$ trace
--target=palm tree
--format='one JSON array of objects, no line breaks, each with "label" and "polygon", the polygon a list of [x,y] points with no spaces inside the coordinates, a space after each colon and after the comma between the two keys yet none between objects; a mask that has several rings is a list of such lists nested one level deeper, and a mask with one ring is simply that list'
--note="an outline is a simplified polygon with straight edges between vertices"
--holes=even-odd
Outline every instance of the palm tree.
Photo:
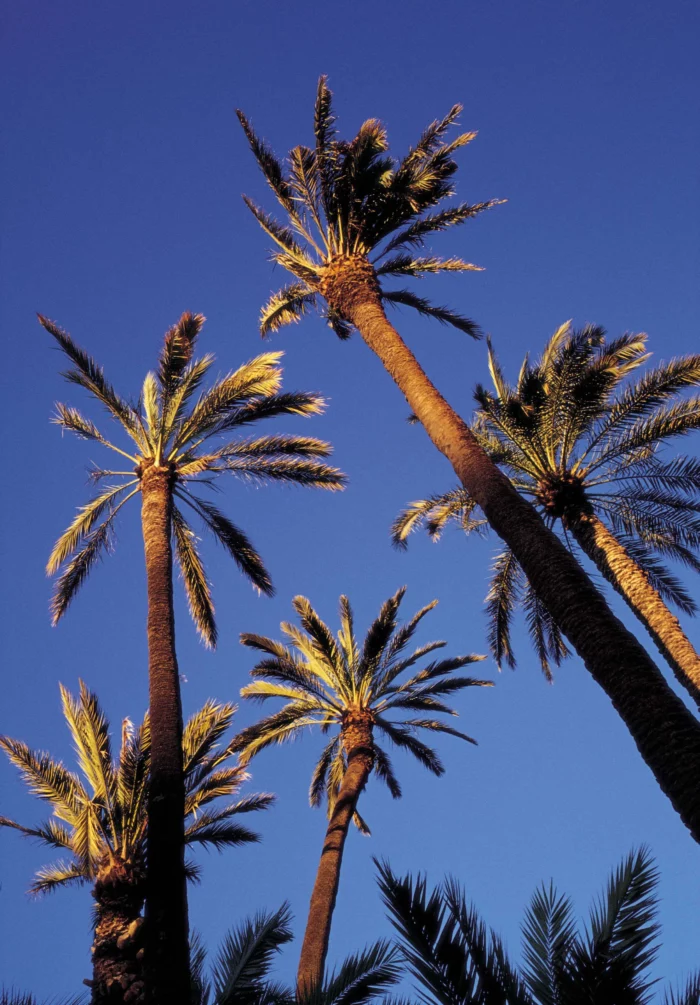
[{"label": "palm tree", "polygon": [[383,942],[378,942],[359,953],[347,958],[327,980],[310,994],[296,996],[292,989],[270,980],[270,970],[273,959],[283,946],[293,938],[290,926],[291,917],[286,903],[277,912],[263,912],[244,922],[226,936],[219,950],[210,980],[205,975],[206,954],[200,943],[193,947],[193,990],[192,1005],[296,1005],[368,1005],[375,1000],[386,1001],[385,993],[400,977],[396,949]]},{"label": "palm tree", "polygon": [[[526,912],[523,927],[523,966],[519,969],[509,960],[502,942],[495,932],[489,931],[457,883],[451,880],[429,893],[424,876],[397,878],[387,864],[379,864],[379,884],[410,972],[418,984],[420,997],[429,1005],[641,1005],[651,1002],[650,991],[655,983],[648,971],[657,953],[660,930],[655,892],[659,877],[647,850],[630,854],[612,874],[605,890],[592,910],[586,928],[579,930],[570,898],[558,894],[552,883],[537,890]],[[669,988],[663,1000],[666,1005],[699,1005],[700,974],[690,978],[678,996]]]},{"label": "palm tree", "polygon": [[467,132],[449,142],[444,138],[461,109],[456,105],[445,118],[428,126],[413,149],[399,163],[389,157],[385,129],[374,119],[365,123],[351,142],[337,139],[330,92],[324,77],[320,78],[315,109],[315,148],[297,147],[290,152],[288,174],[242,113],[238,113],[262,172],[289,220],[285,227],[248,200],[249,207],[278,248],[272,257],[296,278],[263,308],[260,327],[265,335],[324,301],[327,321],[342,339],[355,329],[383,363],[435,445],[449,460],[462,486],[477,502],[491,526],[512,550],[539,597],[627,725],[643,758],[696,840],[700,840],[700,725],[677,697],[638,640],[625,629],[574,558],[486,455],[467,425],[439,393],[386,316],[385,305],[406,305],[475,336],[478,327],[460,314],[435,306],[408,290],[385,290],[384,276],[420,276],[438,271],[466,271],[468,262],[413,255],[430,235],[470,219],[495,203],[443,205],[453,192],[451,179],[457,167],[453,154],[475,135]]},{"label": "palm tree", "polygon": [[192,491],[197,482],[206,487],[224,471],[257,482],[280,481],[332,489],[342,488],[343,475],[320,460],[330,453],[329,444],[303,436],[273,435],[228,440],[232,432],[264,418],[288,414],[311,415],[322,411],[323,399],[305,392],[281,393],[280,353],[263,354],[218,380],[206,392],[199,389],[214,360],[211,354],[194,360],[194,350],[204,317],[187,313],[165,335],[157,372],[147,374],[138,408],[117,394],[96,362],[53,322],[39,318],[71,362],[66,378],[85,389],[104,406],[131,440],[130,452],[110,442],[91,421],[75,409],[58,403],[56,424],[114,451],[134,466],[125,471],[95,470],[93,479],[120,478],[87,502],[55,545],[47,567],[51,574],[61,568],[52,602],[53,623],[58,622],[97,560],[110,546],[115,518],[126,503],[140,492],[147,581],[148,616],[149,692],[152,738],[149,798],[149,845],[146,911],[153,981],[160,997],[175,1005],[183,1005],[189,979],[183,826],[185,799],[182,759],[182,715],[174,633],[172,550],[174,545],[194,622],[206,645],[216,645],[216,628],[210,590],[193,531],[179,504],[194,512],[259,591],[272,594],[272,583],[262,561],[245,534],[209,501]]},{"label": "palm tree", "polygon": [[409,753],[438,777],[445,770],[436,752],[414,735],[419,730],[446,733],[474,743],[472,738],[435,718],[403,718],[397,721],[386,718],[391,711],[457,715],[444,698],[468,686],[491,686],[491,682],[451,675],[453,671],[484,658],[473,655],[453,657],[430,663],[401,684],[396,679],[429,653],[445,646],[444,641],[423,645],[408,656],[403,653],[424,616],[437,604],[433,601],[399,627],[397,617],[405,587],[385,602],[360,648],[354,635],[353,614],[347,597],[340,597],[341,628],[337,641],[306,598],[294,597],[293,605],[301,620],[301,629],[284,622],[281,627],[293,647],[255,634],[242,634],[242,643],[267,655],[251,672],[256,681],[242,689],[242,696],[260,701],[279,697],[287,702],[281,710],[242,731],[234,744],[244,764],[266,747],[294,739],[308,726],[318,726],[323,733],[335,729],[314,770],[310,791],[311,806],[319,806],[326,797],[329,821],[311,901],[298,972],[298,989],[302,992],[321,986],[346,837],[352,819],[363,833],[370,833],[357,811],[358,800],[372,772],[385,783],[394,799],[402,795],[388,755],[375,740],[375,731]]},{"label": "palm tree", "polygon": [[[489,345],[493,391],[477,388],[478,412],[471,429],[488,454],[501,465],[519,491],[534,502],[549,526],[557,525],[576,542],[644,624],[680,682],[700,705],[700,658],[664,601],[673,603],[686,614],[696,613],[697,604],[658,556],[674,558],[700,572],[696,551],[700,548],[700,461],[685,457],[658,457],[665,442],[700,426],[700,396],[679,399],[681,389],[700,384],[700,355],[685,356],[663,363],[626,386],[624,380],[649,359],[646,334],[629,334],[609,342],[603,329],[590,325],[576,332],[567,322],[553,334],[536,365],[525,359],[515,387],[507,383],[498,360]],[[498,663],[514,663],[509,631],[513,608],[522,597],[534,643],[546,673],[567,652],[556,626],[534,593],[512,551],[507,548],[496,557],[488,604],[491,645]],[[424,524],[434,540],[451,520],[468,532],[484,529],[474,499],[461,487],[444,494],[415,502],[398,517],[392,530],[393,542],[401,547],[412,530]]]},{"label": "palm tree", "polygon": [[[93,955],[92,1002],[103,1003],[114,1000],[115,989],[130,992],[118,1001],[138,1002],[143,992],[140,937],[141,917],[145,894],[148,776],[151,752],[151,740],[148,714],[137,729],[128,718],[122,724],[120,752],[116,761],[112,755],[109,724],[94,694],[81,682],[78,697],[60,685],[62,708],[75,748],[82,779],[44,752],[33,751],[23,742],[1,735],[0,746],[19,770],[30,791],[53,807],[50,819],[32,828],[0,816],[0,824],[71,855],[38,871],[30,888],[32,894],[46,894],[69,885],[90,885],[95,902]],[[182,734],[186,797],[184,827],[186,847],[224,848],[259,841],[259,836],[238,822],[243,814],[265,809],[275,800],[270,794],[255,794],[238,798],[224,806],[212,806],[219,798],[236,797],[249,775],[233,758],[232,744],[219,745],[232,723],[236,706],[209,701],[189,719]],[[198,879],[198,867],[190,860],[185,864],[189,880]]]}]

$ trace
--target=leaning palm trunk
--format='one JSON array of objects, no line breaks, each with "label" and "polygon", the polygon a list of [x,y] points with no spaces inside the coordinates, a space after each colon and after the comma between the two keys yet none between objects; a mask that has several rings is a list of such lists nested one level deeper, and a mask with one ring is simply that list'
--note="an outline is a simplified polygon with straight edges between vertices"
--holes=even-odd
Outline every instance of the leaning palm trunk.
[{"label": "leaning palm trunk", "polygon": [[588,513],[575,520],[568,518],[567,525],[578,544],[646,628],[679,682],[700,706],[700,658],[675,617],[651,584],[644,572],[630,556],[622,545],[595,514]]},{"label": "leaning palm trunk", "polygon": [[183,728],[177,660],[175,650],[172,575],[171,523],[172,517],[172,474],[168,467],[151,466],[142,473],[142,521],[147,576],[149,681],[151,752],[148,816],[146,903],[147,968],[156,1005],[188,1005],[189,973],[188,925],[184,851],[185,796],[182,751]]},{"label": "leaning palm trunk", "polygon": [[95,886],[95,927],[92,951],[93,962],[92,1005],[119,1005],[140,1005],[146,1001],[144,984],[142,978],[142,947],[139,939],[143,901],[143,882],[134,881],[122,868],[117,875],[113,867],[103,876],[98,877]]},{"label": "leaning palm trunk", "polygon": [[337,258],[325,275],[321,291],[328,302],[352,322],[403,393],[435,446],[446,456],[464,487],[477,501],[494,530],[509,545],[534,588],[626,724],[640,752],[696,841],[700,841],[700,725],[671,689],[643,647],[612,613],[605,601],[573,557],[481,449],[469,429],[434,386],[385,315],[374,270],[367,261],[356,257]]},{"label": "leaning palm trunk", "polygon": [[301,997],[322,985],[333,913],[337,896],[344,846],[350,825],[355,814],[359,798],[366,784],[374,763],[371,726],[364,722],[355,722],[348,716],[343,731],[343,742],[347,755],[348,765],[330,816],[312,895],[297,975],[297,992]]}]

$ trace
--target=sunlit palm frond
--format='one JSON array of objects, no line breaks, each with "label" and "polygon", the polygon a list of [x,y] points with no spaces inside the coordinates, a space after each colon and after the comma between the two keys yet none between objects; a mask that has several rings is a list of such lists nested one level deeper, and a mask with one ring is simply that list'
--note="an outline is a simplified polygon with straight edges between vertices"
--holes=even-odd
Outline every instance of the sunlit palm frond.
[{"label": "sunlit palm frond", "polygon": [[296,283],[285,287],[273,295],[267,303],[261,310],[260,319],[260,331],[263,337],[273,333],[286,324],[299,321],[309,308],[316,306],[316,295],[306,286],[300,283]]},{"label": "sunlit palm frond", "polygon": [[38,895],[51,893],[61,887],[72,885],[83,885],[89,881],[80,865],[70,862],[59,861],[49,866],[44,867],[38,870],[29,888],[29,894]]},{"label": "sunlit palm frond", "polygon": [[103,492],[78,509],[78,513],[74,520],[57,541],[50,555],[46,568],[47,575],[54,574],[66,559],[70,557],[93,528],[96,523],[112,505],[122,492],[136,484],[137,480],[133,479],[117,486],[110,486]]}]

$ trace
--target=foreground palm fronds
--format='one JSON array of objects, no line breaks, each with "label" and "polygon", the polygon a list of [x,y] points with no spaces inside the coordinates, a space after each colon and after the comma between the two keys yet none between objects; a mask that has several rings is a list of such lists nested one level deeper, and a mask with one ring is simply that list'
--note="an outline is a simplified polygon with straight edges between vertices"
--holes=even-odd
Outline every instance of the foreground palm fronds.
[{"label": "foreground palm fronds", "polygon": [[[657,953],[660,930],[655,892],[659,877],[649,853],[644,849],[629,855],[612,874],[605,890],[592,909],[586,927],[579,928],[570,899],[558,894],[552,883],[541,887],[532,898],[523,923],[523,965],[519,968],[510,960],[499,937],[487,927],[456,882],[450,880],[429,892],[425,878],[397,877],[386,863],[378,864],[380,888],[394,926],[398,932],[403,957],[418,986],[420,997],[430,1005],[581,1005],[585,1003],[647,1005],[654,983],[648,971]],[[668,991],[663,999],[666,1005],[698,1005],[700,974],[689,980],[684,991]]]}]

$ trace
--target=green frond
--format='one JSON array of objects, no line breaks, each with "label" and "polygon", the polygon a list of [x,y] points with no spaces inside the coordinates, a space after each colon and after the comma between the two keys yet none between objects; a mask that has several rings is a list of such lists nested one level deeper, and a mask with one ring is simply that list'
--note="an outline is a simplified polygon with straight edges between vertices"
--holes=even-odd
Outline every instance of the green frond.
[{"label": "green frond", "polygon": [[70,525],[57,541],[49,557],[46,568],[47,574],[53,575],[63,563],[76,549],[93,528],[95,524],[118,496],[128,488],[137,483],[137,479],[133,479],[119,486],[110,486],[102,493],[78,509],[78,514]]},{"label": "green frond", "polygon": [[476,339],[481,338],[481,332],[478,325],[470,319],[448,308],[434,305],[424,298],[420,297],[408,290],[400,290],[396,291],[382,291],[382,300],[388,302],[393,306],[398,305],[408,306],[416,310],[421,315],[434,318],[443,324],[452,326]]},{"label": "green frond", "polygon": [[523,927],[523,940],[524,972],[528,987],[541,1005],[559,1005],[562,988],[567,983],[570,956],[576,933],[576,923],[572,903],[568,897],[559,895],[551,882],[547,887],[543,886],[536,891],[526,911]]},{"label": "green frond", "polygon": [[394,745],[408,751],[426,768],[438,777],[444,774],[444,766],[436,752],[414,736],[410,728],[398,723],[393,723],[381,716],[376,716],[376,724],[379,728],[391,741]]},{"label": "green frond", "polygon": [[560,630],[547,609],[527,581],[522,596],[523,607],[525,611],[531,640],[545,676],[548,681],[553,682],[553,677],[550,660],[558,667],[563,659],[570,655]]},{"label": "green frond", "polygon": [[[478,742],[470,736],[438,720],[412,719],[404,720],[404,725],[417,729],[425,729],[432,732],[438,732],[443,733],[460,738],[476,746]],[[484,681],[473,681],[472,683],[479,686],[493,686],[492,682]]]},{"label": "green frond", "polygon": [[[224,847],[260,842],[260,836],[246,827],[230,820],[240,812],[239,807],[235,804],[216,810],[205,810],[197,814],[196,818],[185,827],[185,845],[199,844],[213,847],[220,852]],[[256,809],[264,808],[257,805]]]},{"label": "green frond", "polygon": [[203,315],[184,312],[177,323],[166,331],[159,358],[158,379],[163,401],[169,401],[180,386],[191,365],[197,340],[206,319]]},{"label": "green frond", "polygon": [[294,214],[296,210],[289,181],[285,176],[282,166],[267,143],[256,135],[249,121],[242,111],[237,108],[236,113],[257,162],[266,180],[280,203],[287,212]]},{"label": "green frond", "polygon": [[66,379],[83,387],[96,397],[119,422],[141,449],[144,445],[143,432],[136,412],[128,402],[124,401],[106,379],[104,373],[91,356],[75,344],[69,334],[44,316],[38,315],[39,322],[54,338],[63,352],[67,355],[75,367],[64,374]]},{"label": "green frond", "polygon": [[188,493],[182,494],[178,492],[178,496],[188,502],[201,517],[219,542],[233,559],[240,570],[257,590],[269,596],[275,595],[272,582],[260,556],[246,535],[212,504]]},{"label": "green frond", "polygon": [[383,782],[389,790],[392,798],[397,799],[402,797],[402,791],[400,785],[395,776],[392,763],[389,757],[381,747],[375,745],[374,750],[374,772],[377,778]]},{"label": "green frond", "polygon": [[210,586],[196,544],[196,535],[178,509],[173,506],[172,515],[172,525],[175,542],[175,551],[185,587],[191,617],[202,640],[207,647],[215,649],[217,641],[217,632]]},{"label": "green frond", "polygon": [[269,973],[274,959],[284,945],[293,940],[289,906],[285,903],[275,912],[257,914],[226,934],[216,958],[212,973],[212,981],[214,988],[214,999],[218,1005],[253,1005],[257,1002],[266,1005],[294,1005],[293,999],[274,1001],[267,1001],[262,993],[268,986]]},{"label": "green frond", "polygon": [[273,295],[261,311],[259,324],[261,335],[266,336],[278,330],[286,324],[298,322],[308,309],[316,306],[316,295],[305,284],[296,283],[285,287]]},{"label": "green frond", "polygon": [[522,571],[510,549],[498,554],[492,566],[492,580],[486,599],[486,609],[488,621],[488,643],[497,665],[500,671],[503,662],[514,669],[515,660],[510,637],[510,627],[514,608],[520,599]]}]

